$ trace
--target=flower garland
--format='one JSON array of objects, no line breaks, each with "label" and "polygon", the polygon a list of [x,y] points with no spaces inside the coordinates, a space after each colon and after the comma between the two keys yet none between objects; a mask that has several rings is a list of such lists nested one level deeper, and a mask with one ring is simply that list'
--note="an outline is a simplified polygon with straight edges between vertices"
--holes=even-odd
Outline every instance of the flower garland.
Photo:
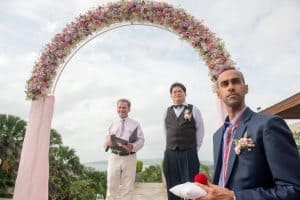
[{"label": "flower garland", "polygon": [[113,24],[126,22],[135,23],[148,23],[161,26],[179,35],[181,39],[188,41],[200,55],[208,67],[211,79],[215,84],[218,74],[225,68],[234,67],[234,63],[231,59],[229,54],[225,49],[222,40],[218,38],[205,26],[187,13],[182,9],[175,8],[171,5],[163,2],[159,2],[139,0],[133,0],[129,1],[122,1],[108,4],[104,7],[100,6],[94,9],[90,10],[85,14],[81,15],[63,29],[63,31],[55,35],[51,42],[44,47],[40,56],[36,62],[35,62],[31,78],[26,83],[26,93],[27,99],[35,100],[48,94],[52,86],[54,78],[56,77],[58,68],[78,45],[82,41],[93,33],[98,31]]}]

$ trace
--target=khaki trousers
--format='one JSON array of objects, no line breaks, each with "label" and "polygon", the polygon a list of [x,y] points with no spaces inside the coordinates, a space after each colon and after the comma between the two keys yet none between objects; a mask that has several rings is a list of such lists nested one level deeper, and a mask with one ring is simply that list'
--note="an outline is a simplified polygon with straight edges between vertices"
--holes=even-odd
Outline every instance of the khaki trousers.
[{"label": "khaki trousers", "polygon": [[106,200],[116,200],[118,196],[120,200],[132,200],[133,191],[136,173],[136,154],[133,154],[125,156],[120,156],[116,154],[112,153],[111,152],[108,159],[107,180],[107,191]]}]

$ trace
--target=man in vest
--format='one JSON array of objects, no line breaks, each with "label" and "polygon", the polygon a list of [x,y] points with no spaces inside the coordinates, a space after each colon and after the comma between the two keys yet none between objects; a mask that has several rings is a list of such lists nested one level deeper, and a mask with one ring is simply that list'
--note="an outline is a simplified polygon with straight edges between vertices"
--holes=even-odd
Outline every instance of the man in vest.
[{"label": "man in vest", "polygon": [[[144,136],[140,124],[136,121],[128,117],[128,112],[129,114],[131,104],[128,99],[119,99],[117,102],[117,112],[119,116],[119,119],[112,123],[109,127],[104,146],[107,148],[105,149],[111,148],[111,152],[109,156],[108,162],[107,177],[107,193],[106,200],[117,200],[117,195],[120,191],[119,199],[126,200],[132,200],[132,193],[134,186],[136,171],[136,152],[142,148],[144,144]],[[113,144],[112,139],[112,135],[124,140],[125,141],[129,141],[121,146],[117,146]]]},{"label": "man in vest", "polygon": [[194,177],[199,171],[200,164],[197,153],[201,146],[204,134],[204,127],[201,114],[198,108],[186,102],[186,89],[183,84],[176,82],[171,85],[170,90],[171,98],[173,102],[172,106],[168,107],[165,120],[166,140],[166,149],[164,154],[163,169],[166,181],[168,193],[168,199],[171,200],[181,199],[169,192],[170,188],[176,185],[184,183],[189,181],[192,182]]}]

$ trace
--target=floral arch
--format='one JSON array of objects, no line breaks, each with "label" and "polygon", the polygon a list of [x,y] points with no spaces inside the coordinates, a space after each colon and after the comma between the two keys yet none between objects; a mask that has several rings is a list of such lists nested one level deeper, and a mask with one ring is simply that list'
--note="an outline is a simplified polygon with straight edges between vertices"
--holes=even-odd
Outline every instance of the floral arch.
[{"label": "floral arch", "polygon": [[34,65],[31,77],[26,81],[26,96],[32,103],[25,137],[22,151],[19,169],[14,192],[14,199],[48,199],[48,177],[49,169],[48,156],[51,122],[53,114],[54,100],[54,93],[57,82],[65,66],[76,52],[87,43],[101,34],[112,29],[134,24],[135,25],[145,25],[154,26],[174,33],[187,42],[195,49],[208,67],[210,77],[212,82],[215,83],[219,72],[228,67],[234,67],[234,63],[231,59],[229,54],[225,49],[222,40],[216,37],[203,23],[187,13],[182,9],[174,7],[168,3],[140,0],[135,0],[123,1],[108,4],[104,7],[100,6],[87,11],[84,15],[81,15],[65,27],[62,32],[56,34],[50,43],[46,44]]}]

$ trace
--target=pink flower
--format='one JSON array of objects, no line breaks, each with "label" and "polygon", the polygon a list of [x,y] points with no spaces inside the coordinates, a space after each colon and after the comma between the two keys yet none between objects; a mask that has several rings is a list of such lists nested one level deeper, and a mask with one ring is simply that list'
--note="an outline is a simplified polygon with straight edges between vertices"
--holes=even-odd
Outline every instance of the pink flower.
[{"label": "pink flower", "polygon": [[[44,73],[37,76],[33,73],[31,78],[27,81],[26,94],[28,99],[36,99],[46,94],[50,91],[56,75],[56,71],[63,62],[64,64],[66,58],[78,44],[84,40],[95,31],[99,31],[101,27],[107,27],[113,24],[126,21],[133,23],[152,23],[156,25],[163,25],[166,30],[171,30],[192,45],[202,58],[209,68],[209,73],[213,82],[216,83],[217,77],[224,67],[234,67],[234,63],[231,59],[229,53],[225,50],[223,42],[218,38],[207,27],[203,25],[203,21],[196,20],[182,9],[178,9],[167,3],[138,0],[122,1],[115,3],[109,3],[104,7],[99,6],[95,9],[90,10],[83,15],[81,15],[65,27],[61,33],[56,34],[50,43],[45,45],[40,58],[36,61],[33,71],[39,70]],[[191,119],[190,113],[185,115],[187,121]]]},{"label": "pink flower", "polygon": [[209,49],[207,50],[210,50],[215,49],[215,45],[212,43],[210,43],[207,48]]},{"label": "pink flower", "polygon": [[251,148],[255,147],[253,140],[251,138],[247,138],[247,132],[246,132],[243,137],[238,140],[239,139],[235,139],[234,141],[235,147],[234,149],[236,154],[238,155],[240,154],[242,150],[246,150],[251,151]]}]

